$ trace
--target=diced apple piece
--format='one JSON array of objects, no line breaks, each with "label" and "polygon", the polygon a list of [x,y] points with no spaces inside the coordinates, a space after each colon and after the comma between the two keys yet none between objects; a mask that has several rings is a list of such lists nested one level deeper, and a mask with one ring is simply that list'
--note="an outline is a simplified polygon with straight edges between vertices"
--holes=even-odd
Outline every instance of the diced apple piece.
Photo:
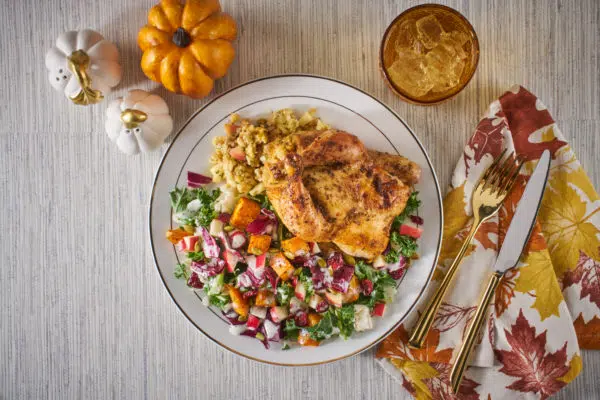
[{"label": "diced apple piece", "polygon": [[229,238],[231,245],[232,248],[236,249],[240,249],[246,245],[247,241],[246,235],[241,231],[237,230],[235,231],[234,231],[229,234]]},{"label": "diced apple piece", "polygon": [[255,316],[262,319],[266,318],[267,313],[267,309],[266,307],[252,306],[250,309],[250,313]]},{"label": "diced apple piece", "polygon": [[227,271],[231,273],[233,273],[238,262],[242,261],[242,257],[240,253],[234,250],[225,250],[224,255],[224,259],[226,263]]},{"label": "diced apple piece", "polygon": [[209,233],[213,236],[219,236],[220,233],[223,232],[224,224],[221,220],[217,219],[213,219],[210,224],[209,229]]},{"label": "diced apple piece", "polygon": [[317,294],[313,294],[310,298],[308,302],[308,306],[311,308],[316,310],[317,306],[323,301],[323,298]]},{"label": "diced apple piece", "polygon": [[309,242],[309,245],[311,254],[316,255],[314,254],[319,254],[321,251],[320,247],[318,246],[317,242]]},{"label": "diced apple piece", "polygon": [[250,238],[248,246],[248,253],[256,255],[261,255],[267,252],[270,246],[271,242],[271,235],[250,235]]},{"label": "diced apple piece", "polygon": [[423,230],[423,229],[413,222],[406,222],[401,225],[399,229],[399,233],[402,235],[407,235],[417,239],[421,237]]},{"label": "diced apple piece", "polygon": [[287,258],[280,252],[271,256],[270,261],[270,265],[280,278],[284,281],[288,281],[294,272],[294,268]]},{"label": "diced apple piece", "polygon": [[293,237],[293,238],[281,241],[281,247],[284,253],[289,253],[293,255],[292,257],[303,256],[310,253],[310,248],[308,243],[302,239],[298,237]]},{"label": "diced apple piece", "polygon": [[386,267],[387,263],[386,263],[384,258],[382,255],[378,255],[373,261],[372,266],[376,269],[381,269]]},{"label": "diced apple piece", "polygon": [[264,323],[265,333],[268,340],[272,340],[277,341],[280,339],[280,325],[273,322],[269,320],[265,320]]},{"label": "diced apple piece", "polygon": [[197,244],[199,240],[199,236],[187,236],[183,238],[184,246],[183,245],[183,250],[187,252],[194,252],[196,248],[196,244]]},{"label": "diced apple piece", "polygon": [[361,291],[360,282],[355,274],[350,281],[348,289],[345,293],[341,294],[342,296],[342,303],[344,304],[351,303],[358,300]]},{"label": "diced apple piece", "polygon": [[235,227],[239,229],[245,229],[248,224],[255,220],[260,213],[261,208],[259,204],[252,200],[245,197],[241,197],[237,203],[230,219],[230,224]]},{"label": "diced apple piece", "polygon": [[296,285],[295,290],[295,296],[300,300],[305,301],[306,297],[306,290],[305,285],[301,282],[300,282]]},{"label": "diced apple piece", "polygon": [[339,308],[342,307],[342,297],[343,299],[342,293],[330,291],[329,291],[325,293],[325,298],[327,299],[328,303],[334,306]]},{"label": "diced apple piece", "polygon": [[248,330],[255,331],[257,330],[261,322],[261,320],[257,317],[254,315],[250,314],[248,317],[248,319],[246,325]]},{"label": "diced apple piece", "polygon": [[244,150],[240,147],[239,146],[229,150],[229,154],[235,159],[239,161],[245,161],[245,157],[246,157]]},{"label": "diced apple piece", "polygon": [[382,317],[383,316],[385,312],[386,304],[384,303],[378,303],[374,306],[372,314],[376,316]]},{"label": "diced apple piece", "polygon": [[301,310],[305,310],[308,307],[306,303],[295,297],[290,300],[290,314],[294,314]]},{"label": "diced apple piece", "polygon": [[279,306],[273,306],[275,307],[271,307],[270,312],[271,318],[275,323],[279,323],[286,319],[289,315],[287,307]]}]

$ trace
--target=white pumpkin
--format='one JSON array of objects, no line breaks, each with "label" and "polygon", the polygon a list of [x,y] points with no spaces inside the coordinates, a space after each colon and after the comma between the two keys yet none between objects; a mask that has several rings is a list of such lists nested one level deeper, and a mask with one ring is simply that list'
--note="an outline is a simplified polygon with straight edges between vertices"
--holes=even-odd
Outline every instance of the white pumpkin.
[{"label": "white pumpkin", "polygon": [[93,104],[100,101],[120,82],[122,75],[122,70],[118,61],[119,55],[117,47],[112,43],[104,39],[102,35],[92,30],[86,29],[79,31],[69,31],[62,34],[57,38],[55,46],[47,52],[45,62],[48,72],[49,81],[56,90],[61,91],[76,104],[83,105]]},{"label": "white pumpkin", "polygon": [[109,137],[118,147],[122,152],[131,155],[141,152],[152,151],[160,147],[172,130],[173,122],[167,104],[160,96],[141,90],[133,90],[128,92],[126,96],[112,101],[107,109],[105,128]]}]

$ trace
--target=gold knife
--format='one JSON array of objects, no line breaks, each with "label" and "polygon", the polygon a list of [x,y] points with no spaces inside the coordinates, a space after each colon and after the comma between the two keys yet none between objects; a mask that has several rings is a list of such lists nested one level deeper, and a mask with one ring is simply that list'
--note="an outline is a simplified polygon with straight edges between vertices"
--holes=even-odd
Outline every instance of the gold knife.
[{"label": "gold knife", "polygon": [[453,392],[458,393],[462,378],[477,338],[480,328],[486,317],[488,307],[494,297],[497,288],[505,272],[512,268],[517,266],[520,257],[533,229],[548,177],[550,162],[550,152],[545,150],[527,184],[508,229],[502,246],[493,269],[494,271],[489,281],[486,289],[468,329],[462,346],[459,351],[450,375]]}]

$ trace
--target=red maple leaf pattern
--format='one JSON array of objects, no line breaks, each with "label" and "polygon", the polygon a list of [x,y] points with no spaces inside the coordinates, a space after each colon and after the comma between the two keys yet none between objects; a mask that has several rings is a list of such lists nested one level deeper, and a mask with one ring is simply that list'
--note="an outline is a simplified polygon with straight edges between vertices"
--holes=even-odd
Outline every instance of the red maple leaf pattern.
[{"label": "red maple leaf pattern", "polygon": [[452,365],[448,363],[431,363],[432,367],[438,371],[440,374],[433,378],[425,379],[423,380],[430,391],[433,399],[456,400],[454,399],[467,400],[479,400],[479,395],[475,389],[480,384],[464,376],[458,392],[455,396],[453,392],[450,381],[450,374]]},{"label": "red maple leaf pattern", "polygon": [[562,388],[567,384],[558,379],[566,374],[569,370],[566,351],[567,341],[562,348],[553,353],[546,353],[546,330],[536,336],[535,327],[530,325],[520,310],[515,324],[511,326],[511,331],[505,330],[505,336],[512,350],[495,350],[496,356],[503,365],[500,371],[510,376],[519,378],[506,388],[517,391],[539,393],[543,400]]},{"label": "red maple leaf pattern", "polygon": [[595,260],[582,251],[580,251],[580,255],[575,270],[568,271],[564,274],[563,283],[564,288],[577,284],[581,284],[581,289],[580,300],[588,296],[590,301],[596,304],[597,307],[600,308],[600,263]]},{"label": "red maple leaf pattern", "polygon": [[[473,151],[473,155],[472,159],[465,151],[464,158],[465,166],[468,174],[469,165],[467,160],[474,159],[476,163],[479,163],[485,154],[490,154],[494,158],[499,155],[503,148],[503,136],[502,129],[506,127],[506,123],[503,119],[502,122],[495,125],[492,123],[497,119],[485,118],[478,123],[475,133],[470,138],[467,143],[467,146]],[[498,112],[497,117],[501,118],[502,114]]]},{"label": "red maple leaf pattern", "polygon": [[476,306],[468,307],[462,307],[444,302],[443,301],[434,319],[433,327],[441,332],[445,332],[455,327],[464,320],[466,321],[470,320],[475,311]]},{"label": "red maple leaf pattern", "polygon": [[539,143],[534,143],[529,140],[532,133],[542,128],[553,124],[554,122],[548,110],[538,110],[536,103],[538,98],[521,86],[516,94],[511,91],[506,92],[499,100],[511,133],[513,138],[514,146],[517,154],[524,156],[528,160],[535,160],[540,158],[544,150],[549,149],[553,157],[555,152],[567,143],[556,138],[551,141]]}]

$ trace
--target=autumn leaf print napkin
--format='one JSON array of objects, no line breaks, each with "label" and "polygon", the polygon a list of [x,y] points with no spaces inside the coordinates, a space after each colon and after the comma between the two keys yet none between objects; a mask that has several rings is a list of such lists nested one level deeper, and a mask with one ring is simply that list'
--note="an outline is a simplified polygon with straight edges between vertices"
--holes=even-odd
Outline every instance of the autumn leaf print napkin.
[{"label": "autumn leaf print napkin", "polygon": [[[377,355],[382,366],[399,381],[406,390],[418,399],[545,399],[571,382],[582,370],[580,349],[600,349],[600,256],[599,252],[600,200],[589,179],[546,108],[535,95],[517,85],[492,103],[467,144],[454,172],[450,187],[444,201],[444,220],[443,245],[434,279],[417,309],[423,309],[459,249],[472,221],[471,194],[481,175],[504,148],[527,159],[513,191],[496,216],[484,224],[475,237],[455,279],[455,289],[447,295],[427,338],[425,349],[417,350],[407,347],[408,335],[418,316],[416,311],[380,345]],[[480,344],[475,350],[471,366],[467,371],[458,396],[453,396],[449,380],[450,369],[491,269],[517,204],[542,152],[547,149],[551,151],[552,159],[548,183],[533,233],[517,267],[506,274],[497,292]]]}]

